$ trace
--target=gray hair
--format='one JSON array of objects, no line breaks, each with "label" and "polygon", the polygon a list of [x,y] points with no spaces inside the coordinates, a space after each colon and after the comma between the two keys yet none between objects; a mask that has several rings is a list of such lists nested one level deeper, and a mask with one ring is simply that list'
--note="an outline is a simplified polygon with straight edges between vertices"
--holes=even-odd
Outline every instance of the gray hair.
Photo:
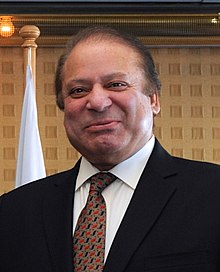
[{"label": "gray hair", "polygon": [[149,85],[146,91],[146,96],[155,93],[160,93],[161,84],[152,55],[146,46],[137,38],[133,36],[128,34],[109,27],[97,26],[93,27],[88,27],[80,31],[69,40],[66,46],[66,51],[59,58],[56,70],[55,79],[55,87],[56,101],[58,106],[62,111],[64,108],[64,103],[62,93],[63,69],[64,65],[70,54],[76,45],[82,42],[89,40],[99,41],[104,40],[109,40],[118,42],[127,46],[133,49],[140,57],[140,65],[144,72]]}]

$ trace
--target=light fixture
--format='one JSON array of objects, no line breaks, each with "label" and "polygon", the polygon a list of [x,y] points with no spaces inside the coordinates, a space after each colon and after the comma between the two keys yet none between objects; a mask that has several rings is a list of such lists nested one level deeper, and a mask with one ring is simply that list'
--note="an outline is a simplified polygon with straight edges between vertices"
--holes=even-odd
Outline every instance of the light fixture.
[{"label": "light fixture", "polygon": [[220,22],[220,13],[218,13],[218,16],[212,19],[211,22],[214,24],[216,24]]},{"label": "light fixture", "polygon": [[1,16],[0,19],[0,35],[4,37],[8,37],[12,36],[15,30],[14,26],[12,22],[12,17],[10,16]]}]

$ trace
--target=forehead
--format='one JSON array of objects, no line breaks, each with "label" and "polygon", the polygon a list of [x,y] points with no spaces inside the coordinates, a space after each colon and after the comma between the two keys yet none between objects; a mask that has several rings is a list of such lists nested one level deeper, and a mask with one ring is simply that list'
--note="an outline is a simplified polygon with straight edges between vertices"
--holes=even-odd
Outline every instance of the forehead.
[{"label": "forehead", "polygon": [[71,71],[71,73],[78,73],[82,71],[84,72],[86,71],[91,74],[99,71],[103,73],[108,72],[105,70],[110,70],[115,71],[117,70],[122,72],[142,70],[142,62],[140,57],[135,50],[128,45],[124,43],[113,40],[106,39],[92,40],[88,39],[77,44],[72,50],[64,66],[64,70],[63,71],[65,75]]},{"label": "forehead", "polygon": [[72,51],[64,67],[64,76],[66,80],[70,78],[92,78],[105,77],[111,75],[128,75],[132,76],[138,73],[143,73],[143,70],[140,68],[139,61],[137,54],[133,49],[128,46],[121,43],[109,41],[94,41],[92,42],[82,42],[75,47]]},{"label": "forehead", "polygon": [[104,40],[100,41],[87,41],[81,42],[75,46],[68,58],[64,66],[63,73],[63,83],[72,85],[74,83],[81,84],[90,82],[104,82],[115,79],[136,82],[140,80],[144,85],[146,83],[145,74],[142,66],[140,61],[140,57],[135,50],[126,44],[120,42]]},{"label": "forehead", "polygon": [[129,44],[125,41],[114,38],[112,39],[104,37],[105,38],[96,38],[92,37],[78,43],[71,51],[69,55],[70,57],[73,55],[78,57],[80,55],[84,55],[85,53],[89,54],[90,52],[94,54],[94,53],[111,54],[111,53],[117,55],[124,57],[124,56],[128,56],[128,54],[136,59],[140,60],[140,54]]},{"label": "forehead", "polygon": [[76,82],[88,80],[93,81],[101,80],[102,81],[107,81],[114,78],[133,79],[135,82],[135,78],[142,78],[143,80],[144,75],[142,67],[140,66],[139,57],[137,53],[133,49],[126,45],[118,42],[112,41],[96,41],[90,42],[88,41],[79,43],[72,51],[67,60],[64,66],[63,74],[63,78],[64,82]]}]

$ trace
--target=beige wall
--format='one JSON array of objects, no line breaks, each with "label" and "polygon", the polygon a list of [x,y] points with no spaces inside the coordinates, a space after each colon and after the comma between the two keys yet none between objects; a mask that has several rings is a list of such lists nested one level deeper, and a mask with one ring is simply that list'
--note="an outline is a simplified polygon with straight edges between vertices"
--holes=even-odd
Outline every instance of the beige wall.
[{"label": "beige wall", "polygon": [[[156,119],[155,133],[162,143],[172,154],[183,157],[220,163],[220,48],[158,48],[151,49],[156,61],[163,85],[161,99],[162,110],[160,115]],[[18,143],[22,103],[24,90],[23,83],[23,50],[19,48],[0,48],[0,166],[0,195],[14,188]],[[37,96],[39,124],[47,171],[47,175],[72,167],[80,155],[72,148],[66,138],[63,126],[63,114],[57,109],[53,92],[53,81],[57,58],[62,52],[63,48],[37,48]]]}]

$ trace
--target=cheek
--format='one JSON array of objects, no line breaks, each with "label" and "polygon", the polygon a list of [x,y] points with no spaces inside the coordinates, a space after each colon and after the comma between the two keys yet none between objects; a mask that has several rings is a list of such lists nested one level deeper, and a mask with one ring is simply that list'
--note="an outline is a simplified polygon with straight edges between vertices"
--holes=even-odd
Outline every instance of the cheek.
[{"label": "cheek", "polygon": [[68,108],[65,108],[64,111],[64,122],[65,128],[67,126],[70,121],[71,119],[72,121],[72,116],[73,114],[71,110],[70,112]]},{"label": "cheek", "polygon": [[153,113],[151,109],[151,107],[143,107],[142,116],[141,114],[142,122],[143,130],[148,131],[146,130],[152,129],[153,125]]},{"label": "cheek", "polygon": [[70,131],[71,128],[75,126],[73,125],[77,123],[75,120],[76,116],[75,118],[75,113],[72,108],[73,107],[68,106],[70,105],[65,105],[64,112],[64,126],[66,130],[66,131]]},{"label": "cheek", "polygon": [[139,104],[137,108],[137,113],[136,118],[137,123],[139,123],[141,127],[141,129],[146,130],[147,130],[152,127],[153,121],[153,114],[150,102],[148,99],[143,99]]},{"label": "cheek", "polygon": [[65,119],[68,120],[72,121],[70,120],[77,118],[77,114],[79,111],[79,105],[76,104],[78,103],[74,103],[75,101],[71,99],[67,98],[64,101],[64,121]]},{"label": "cheek", "polygon": [[151,105],[148,100],[144,100],[140,102],[139,107],[140,115],[145,116],[145,117],[152,116],[152,112]]},{"label": "cheek", "polygon": [[145,101],[141,101],[142,98],[137,99],[137,98],[136,94],[132,95],[127,93],[124,97],[120,97],[120,100],[116,101],[118,102],[117,104],[118,108],[122,110],[124,113],[124,122],[126,123],[126,127],[129,129],[133,130],[136,127],[140,126],[140,121],[141,123],[143,118],[144,119],[147,114],[146,109],[146,105],[144,105]]},{"label": "cheek", "polygon": [[83,104],[78,99],[77,101],[75,100],[69,99],[69,101],[66,100],[65,102],[64,113],[64,126],[67,133],[67,134],[72,135],[81,133],[82,128],[85,121],[84,119],[85,115],[83,109]]},{"label": "cheek", "polygon": [[65,114],[64,117],[64,122],[63,120],[64,127],[66,131],[67,135],[70,131],[70,121],[68,120],[70,120],[68,116]]}]

